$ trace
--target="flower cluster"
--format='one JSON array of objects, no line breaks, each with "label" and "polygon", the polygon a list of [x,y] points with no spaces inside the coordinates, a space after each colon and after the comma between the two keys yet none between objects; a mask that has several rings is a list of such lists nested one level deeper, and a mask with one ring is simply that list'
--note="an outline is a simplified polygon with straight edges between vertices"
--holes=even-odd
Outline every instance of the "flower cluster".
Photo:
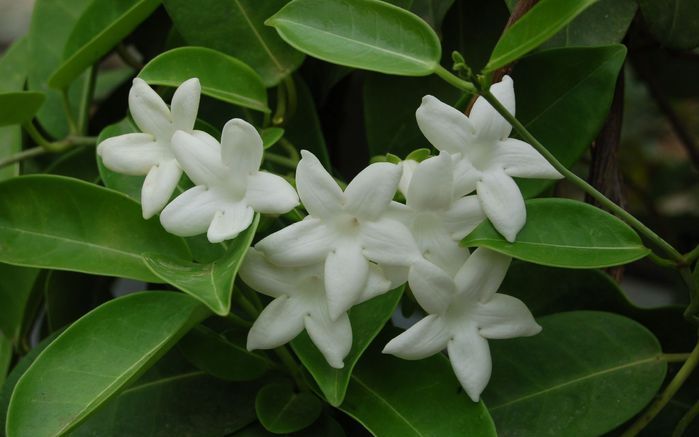
[{"label": "flower cluster", "polygon": [[[352,345],[352,329],[347,312],[354,306],[407,282],[426,317],[387,344],[383,352],[407,359],[419,359],[447,350],[456,376],[470,397],[477,402],[490,377],[491,363],[487,340],[533,335],[541,330],[524,304],[516,298],[497,293],[511,259],[483,248],[471,253],[458,242],[486,218],[511,243],[527,220],[523,198],[512,177],[557,178],[561,175],[527,143],[509,137],[511,126],[481,97],[475,103],[469,117],[433,97],[425,96],[416,114],[419,128],[440,153],[419,162],[410,160],[397,164],[381,162],[368,165],[343,190],[313,154],[303,149],[295,174],[296,191],[281,177],[259,170],[263,155],[262,140],[253,126],[237,118],[226,123],[220,142],[205,132],[194,130],[200,90],[197,78],[184,82],[174,94],[170,109],[144,81],[135,79],[129,100],[131,114],[142,133],[122,135],[102,142],[97,150],[108,169],[128,174],[147,175],[141,192],[144,219],[159,213],[164,228],[180,237],[206,233],[211,243],[231,239],[250,225],[255,212],[278,214],[292,210],[301,201],[308,214],[304,219],[265,237],[248,251],[239,275],[251,287],[273,299],[257,318],[248,335],[248,350],[274,348],[289,342],[305,329],[331,367],[342,368]],[[515,104],[513,81],[507,76],[490,90],[513,113]],[[183,170],[195,186],[169,202]],[[405,204],[393,200],[398,189],[404,194]]]}]

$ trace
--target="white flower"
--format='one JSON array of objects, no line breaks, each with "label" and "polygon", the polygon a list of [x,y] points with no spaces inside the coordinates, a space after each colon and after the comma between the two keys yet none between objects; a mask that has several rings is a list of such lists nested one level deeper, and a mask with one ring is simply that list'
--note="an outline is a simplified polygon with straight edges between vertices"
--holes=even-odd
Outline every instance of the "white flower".
[{"label": "white flower", "polygon": [[180,179],[182,171],[171,149],[171,138],[177,130],[192,132],[197,117],[201,88],[198,78],[190,79],[182,83],[175,91],[170,109],[160,97],[146,82],[139,78],[135,78],[129,94],[129,108],[134,121],[142,133],[131,133],[109,138],[99,144],[97,152],[106,167],[116,172],[131,175],[147,175],[142,188],[141,199],[143,217],[147,219],[160,212],[169,200]]},{"label": "white flower", "polygon": [[263,143],[255,127],[240,119],[232,119],[224,126],[221,144],[207,133],[177,131],[172,139],[172,150],[183,169],[196,186],[184,192],[163,209],[160,220],[165,229],[178,236],[192,236],[206,232],[210,242],[215,243],[234,238],[251,224],[255,210],[260,213],[279,214],[287,212],[299,204],[298,197],[292,186],[280,176],[259,170],[263,153]]},{"label": "white flower", "polygon": [[300,266],[324,262],[324,278],[330,316],[334,320],[358,302],[366,286],[370,270],[370,260],[382,266],[409,266],[420,254],[409,230],[401,223],[385,216],[401,175],[401,167],[391,163],[379,163],[371,164],[358,174],[343,192],[327,171],[312,153],[304,150],[296,172],[296,183],[300,198],[309,213],[306,218],[263,239],[257,245],[274,264],[285,266]]},{"label": "white flower", "polygon": [[413,174],[419,163],[415,160],[411,159],[408,159],[401,161],[402,169],[402,174],[398,185],[398,189],[404,196],[407,195],[409,185],[412,178]]},{"label": "white flower", "polygon": [[[275,299],[261,312],[248,333],[247,350],[276,348],[292,340],[305,328],[311,339],[332,367],[340,369],[344,366],[343,360],[350,351],[352,343],[352,331],[347,313],[342,313],[336,318],[330,318],[324,285],[322,264],[293,268],[284,268],[273,265],[258,251],[252,248],[247,252],[239,273],[244,282],[254,289]],[[370,267],[367,283],[359,300],[363,302],[390,289],[391,285],[383,276],[379,268],[374,263]]]},{"label": "white flower", "polygon": [[487,339],[504,339],[538,334],[541,329],[523,302],[511,296],[496,293],[504,277],[510,262],[510,258],[486,249],[477,249],[453,278],[429,262],[422,260],[415,263],[410,272],[409,284],[416,299],[428,315],[406,331],[389,342],[382,352],[406,359],[421,359],[437,353],[446,348],[454,371],[464,389],[473,401],[477,402],[491,375],[491,359]]},{"label": "white flower", "polygon": [[[509,137],[512,127],[482,96],[476,100],[469,117],[429,95],[424,97],[416,113],[418,125],[425,136],[437,149],[448,152],[457,159],[456,174],[456,195],[468,194],[475,189],[483,209],[495,228],[509,241],[513,242],[526,221],[526,211],[521,192],[512,177],[557,179],[563,177],[530,144]],[[491,86],[490,90],[501,103],[514,115],[515,99],[512,79],[506,75],[502,81]]]}]

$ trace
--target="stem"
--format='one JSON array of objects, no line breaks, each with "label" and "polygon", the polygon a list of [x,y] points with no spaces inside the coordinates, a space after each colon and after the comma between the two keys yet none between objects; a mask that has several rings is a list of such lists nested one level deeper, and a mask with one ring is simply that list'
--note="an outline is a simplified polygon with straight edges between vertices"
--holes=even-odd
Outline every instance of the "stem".
[{"label": "stem", "polygon": [[286,115],[286,102],[287,104],[286,87],[281,83],[277,88],[277,105],[274,116],[272,118],[272,124],[276,126],[281,125],[284,123]]},{"label": "stem", "polygon": [[285,138],[281,137],[279,141],[280,146],[282,146],[287,152],[289,156],[290,157],[288,158],[297,163],[299,162],[300,158],[299,154],[295,146],[289,141]]},{"label": "stem", "polygon": [[89,116],[96,83],[96,79],[98,70],[97,66],[93,65],[89,70],[88,78],[84,85],[79,111],[79,118],[77,124],[78,133],[85,134],[87,131]]},{"label": "stem", "polygon": [[20,152],[4,159],[0,160],[0,168],[2,168],[21,161],[27,159],[44,154],[48,152],[45,148],[39,146],[37,147],[31,148]]},{"label": "stem", "polygon": [[699,414],[699,401],[697,401],[686,413],[680,420],[677,425],[673,432],[672,437],[680,437],[683,435],[687,428]]},{"label": "stem", "polygon": [[28,121],[22,125],[22,126],[27,133],[32,139],[35,143],[48,151],[50,148],[51,142],[48,140],[37,130],[32,121]]},{"label": "stem", "polygon": [[298,389],[303,389],[307,387],[307,384],[303,378],[303,374],[298,364],[288,350],[286,346],[281,346],[274,349],[274,352],[283,364],[288,370],[294,381]]},{"label": "stem", "polygon": [[698,342],[691,354],[665,389],[660,395],[632,425],[623,433],[621,437],[630,437],[635,436],[649,424],[657,414],[661,411],[677,392],[691,374],[699,362],[699,344]]},{"label": "stem", "polygon": [[293,75],[287,75],[283,80],[283,84],[286,90],[287,109],[287,113],[286,118],[287,120],[292,118],[296,112],[298,99],[297,94],[296,85],[293,79]]},{"label": "stem", "polygon": [[69,126],[69,130],[71,134],[78,134],[79,132],[78,126],[75,119],[70,106],[70,102],[67,87],[61,90],[62,101],[64,110],[67,120]]},{"label": "stem", "polygon": [[268,152],[264,153],[264,160],[272,163],[286,167],[290,169],[295,170],[298,162],[294,162],[294,160]]},{"label": "stem", "polygon": [[677,264],[673,261],[666,258],[661,257],[652,252],[648,254],[648,258],[654,263],[662,267],[666,267],[675,268]]},{"label": "stem", "polygon": [[225,317],[229,320],[234,324],[241,327],[249,329],[252,325],[252,322],[249,321],[244,319],[236,314],[232,312],[231,312]]},{"label": "stem", "polygon": [[116,51],[123,62],[127,65],[137,70],[141,70],[144,66],[142,62],[133,55],[123,43],[121,43],[117,46]]},{"label": "stem", "polygon": [[670,363],[680,362],[684,362],[689,358],[691,354],[689,353],[669,353],[667,354],[662,354],[661,356],[662,360],[667,362]]},{"label": "stem", "polygon": [[699,258],[699,246],[698,244],[695,248],[686,254],[684,256],[688,264],[690,264],[698,258]]},{"label": "stem", "polygon": [[453,86],[464,91],[472,94],[476,94],[477,90],[473,83],[463,80],[459,78],[447,70],[441,65],[437,65],[435,68],[434,73],[447,82]]}]

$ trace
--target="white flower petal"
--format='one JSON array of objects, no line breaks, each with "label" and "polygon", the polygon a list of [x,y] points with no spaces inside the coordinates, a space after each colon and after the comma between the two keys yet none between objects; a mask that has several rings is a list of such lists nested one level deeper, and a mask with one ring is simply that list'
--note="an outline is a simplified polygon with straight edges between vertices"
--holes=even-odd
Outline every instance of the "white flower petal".
[{"label": "white flower petal", "polygon": [[229,121],[225,124],[222,134],[222,156],[224,164],[230,168],[234,174],[245,174],[249,175],[257,172],[261,165],[263,152],[263,144],[260,136],[255,127],[243,120],[237,118]]},{"label": "white flower petal", "polygon": [[222,199],[214,190],[210,190],[203,186],[197,186],[189,189],[177,197],[164,208],[160,216],[160,222],[167,231],[178,236],[192,236],[201,234],[206,232],[217,210],[219,210]]},{"label": "white flower petal", "polygon": [[409,273],[409,266],[400,266],[382,265],[381,269],[385,278],[391,283],[389,289],[393,289],[398,287],[406,283],[408,279]]},{"label": "white flower petal", "polygon": [[518,187],[512,178],[501,170],[485,172],[477,187],[477,195],[485,214],[499,233],[509,242],[514,242],[518,233],[526,223],[526,209],[522,195]]},{"label": "white flower petal", "polygon": [[406,204],[413,209],[423,211],[442,210],[448,208],[453,198],[454,167],[451,156],[443,151],[440,155],[426,159],[419,164],[415,170],[410,184],[406,198]]},{"label": "white flower petal", "polygon": [[109,138],[101,142],[97,148],[97,153],[102,159],[105,166],[111,170],[120,173],[130,175],[144,175],[148,173],[152,167],[162,161],[173,159],[174,156],[167,147],[155,141],[155,137],[151,134],[139,133],[130,133]]},{"label": "white flower petal", "polygon": [[417,259],[420,258],[420,252],[412,235],[406,226],[397,221],[387,218],[383,218],[377,221],[369,221],[362,223],[361,232],[361,240],[364,250],[364,255],[370,260],[380,264],[384,264],[392,266],[408,266]]},{"label": "white flower petal", "polygon": [[272,263],[284,266],[303,266],[324,261],[336,238],[320,220],[309,216],[303,220],[288,226],[268,236],[256,244],[256,248],[263,251]]},{"label": "white flower petal", "polygon": [[529,144],[523,141],[512,138],[508,138],[497,143],[493,160],[495,164],[503,168],[507,174],[513,177],[552,179],[559,179],[563,177],[544,157]]},{"label": "white flower petal", "polygon": [[[485,143],[491,143],[508,137],[513,127],[482,97],[479,97],[474,104],[469,116],[470,119],[477,131],[478,142]],[[504,76],[501,82],[494,84],[489,88],[491,92],[510,113],[515,114],[515,98],[513,82],[509,76]]]},{"label": "white flower petal", "polygon": [[135,123],[142,132],[154,135],[160,141],[168,143],[174,131],[172,121],[172,117],[169,108],[162,99],[146,82],[139,78],[135,78],[129,94],[129,108]]},{"label": "white flower petal", "polygon": [[210,134],[204,131],[198,130],[194,130],[190,133],[217,154],[220,155],[221,153],[221,146],[217,139]]},{"label": "white flower petal", "polygon": [[425,260],[418,260],[412,265],[409,275],[409,285],[417,301],[424,310],[431,314],[443,314],[448,308],[456,292],[456,288],[454,283],[454,279],[444,271],[430,262]]},{"label": "white flower petal", "polygon": [[415,168],[419,165],[417,161],[411,159],[402,161],[402,171],[401,178],[398,185],[398,190],[406,197],[408,190]]},{"label": "white flower petal", "polygon": [[270,303],[260,314],[248,333],[247,342],[247,349],[250,351],[257,349],[272,349],[287,343],[296,337],[304,329],[304,319],[307,309],[296,299],[285,295],[277,298]]},{"label": "white flower petal", "polygon": [[401,166],[385,162],[370,164],[358,174],[349,184],[344,192],[346,201],[345,210],[355,216],[370,220],[380,217],[390,204],[396,192],[402,171]]},{"label": "white flower petal", "polygon": [[325,288],[330,316],[334,320],[353,306],[358,303],[366,286],[369,275],[369,262],[364,256],[360,245],[356,241],[340,241],[328,255],[325,262]]},{"label": "white flower petal", "polygon": [[241,232],[248,228],[253,221],[254,213],[253,209],[244,202],[221,204],[220,208],[215,214],[207,231],[207,238],[212,243],[219,243],[223,241],[235,238]]},{"label": "white flower petal", "polygon": [[457,378],[468,395],[475,402],[479,401],[481,393],[487,385],[491,376],[492,366],[490,351],[487,340],[478,335],[475,329],[469,329],[459,333],[449,342],[447,348],[450,361]]},{"label": "white flower petal", "polygon": [[246,202],[256,211],[267,214],[282,214],[291,210],[299,204],[299,199],[297,194],[293,187],[282,177],[263,171],[259,171],[250,176],[247,181],[247,190],[245,196]]},{"label": "white flower petal", "polygon": [[384,348],[382,353],[391,354],[404,359],[411,360],[416,360],[425,358],[440,352],[446,348],[451,335],[443,321],[438,315],[428,315],[404,332],[390,341]]},{"label": "white flower petal", "polygon": [[410,228],[417,244],[424,258],[433,263],[452,276],[461,268],[468,257],[468,250],[460,246],[449,234],[440,217],[429,214],[417,214]]},{"label": "white flower petal", "polygon": [[342,369],[344,365],[343,361],[351,349],[352,343],[352,331],[349,318],[346,313],[341,314],[336,320],[331,320],[326,304],[323,302],[314,309],[311,314],[305,317],[305,327],[312,341],[318,348],[330,366],[337,369]]},{"label": "white flower petal", "polygon": [[358,302],[356,303],[361,303],[380,295],[394,288],[391,281],[386,276],[383,269],[376,264],[370,263],[369,266],[369,273],[367,282]]},{"label": "white flower petal", "polygon": [[486,218],[477,195],[473,195],[463,197],[453,202],[451,206],[442,217],[444,226],[448,231],[452,239],[457,240],[461,240],[480,224]]},{"label": "white flower petal", "polygon": [[478,248],[471,254],[466,262],[456,275],[454,280],[458,289],[459,293],[464,293],[483,302],[487,302],[497,291],[505,277],[512,258],[485,248]]},{"label": "white flower petal", "polygon": [[440,101],[431,95],[427,95],[423,97],[420,107],[416,111],[417,123],[423,134],[432,145],[439,150],[455,154],[463,151],[467,144],[471,142],[475,136],[475,130],[470,120],[462,113],[458,110]]},{"label": "white flower petal", "polygon": [[342,191],[333,178],[322,165],[318,159],[310,152],[302,149],[301,154],[302,158],[297,166],[296,173],[296,184],[298,193],[301,201],[310,215],[320,218],[328,218],[333,217],[342,210],[344,203],[344,196]]},{"label": "white flower petal", "polygon": [[238,273],[240,277],[248,286],[261,293],[274,298],[284,295],[288,295],[292,296],[296,294],[294,285],[299,279],[299,271],[294,268],[279,267],[269,262],[262,252],[254,248],[249,248]]},{"label": "white flower petal", "polygon": [[481,179],[481,171],[475,168],[471,162],[460,155],[455,156],[454,179],[454,184],[453,193],[455,198],[461,197],[469,194],[475,191],[477,182]]},{"label": "white flower petal", "polygon": [[172,138],[172,150],[178,161],[190,179],[197,185],[202,185],[211,187],[219,185],[226,179],[226,175],[228,171],[223,165],[221,161],[220,148],[218,151],[209,144],[196,136],[182,131],[177,131]]},{"label": "white flower petal", "polygon": [[160,162],[158,165],[152,167],[148,173],[144,181],[141,192],[141,197],[142,211],[144,219],[148,219],[161,211],[169,201],[182,175],[182,171],[176,160],[172,160]]},{"label": "white flower petal", "polygon": [[478,324],[480,335],[485,338],[494,339],[505,339],[526,336],[532,336],[538,334],[542,328],[535,320],[533,316],[525,304],[520,300],[511,296],[497,293],[492,296],[488,302],[479,304],[476,311],[475,318]]},{"label": "white flower petal", "polygon": [[171,101],[171,110],[172,118],[175,130],[192,131],[196,121],[200,99],[201,89],[200,81],[196,78],[191,78],[182,83],[176,90]]}]

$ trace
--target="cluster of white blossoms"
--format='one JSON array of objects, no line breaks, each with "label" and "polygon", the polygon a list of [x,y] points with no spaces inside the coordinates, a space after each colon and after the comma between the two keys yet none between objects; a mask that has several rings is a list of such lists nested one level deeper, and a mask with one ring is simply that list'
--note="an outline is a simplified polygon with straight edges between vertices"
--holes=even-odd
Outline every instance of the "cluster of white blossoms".
[{"label": "cluster of white blossoms", "polygon": [[[250,225],[254,212],[278,214],[290,211],[301,202],[308,214],[304,219],[265,237],[247,252],[239,276],[251,287],[273,299],[253,324],[246,343],[249,350],[275,348],[289,342],[305,329],[331,367],[342,368],[352,345],[352,329],[347,312],[354,306],[407,283],[427,316],[385,346],[384,352],[408,359],[420,359],[446,350],[456,375],[468,395],[477,402],[490,377],[491,363],[487,340],[534,335],[541,329],[522,301],[498,292],[511,258],[486,249],[470,252],[458,243],[487,217],[507,240],[513,242],[527,219],[523,198],[512,177],[559,178],[560,174],[528,144],[509,137],[511,126],[482,98],[477,99],[469,117],[428,95],[416,112],[419,128],[440,153],[423,161],[384,162],[368,165],[343,190],[313,154],[303,149],[296,171],[296,191],[281,177],[259,170],[263,154],[262,140],[254,127],[236,118],[225,125],[221,141],[194,129],[200,90],[197,79],[186,80],[174,94],[170,109],[144,81],[135,79],[129,100],[131,115],[142,132],[118,136],[101,142],[97,151],[109,169],[128,174],[147,175],[142,190],[143,215],[146,219],[160,212],[160,220],[165,229],[181,237],[206,233],[211,243],[231,239]],[[513,113],[515,104],[512,80],[507,76],[490,90]],[[168,203],[183,170],[195,186]],[[398,189],[404,193],[405,204],[393,201]]]}]

